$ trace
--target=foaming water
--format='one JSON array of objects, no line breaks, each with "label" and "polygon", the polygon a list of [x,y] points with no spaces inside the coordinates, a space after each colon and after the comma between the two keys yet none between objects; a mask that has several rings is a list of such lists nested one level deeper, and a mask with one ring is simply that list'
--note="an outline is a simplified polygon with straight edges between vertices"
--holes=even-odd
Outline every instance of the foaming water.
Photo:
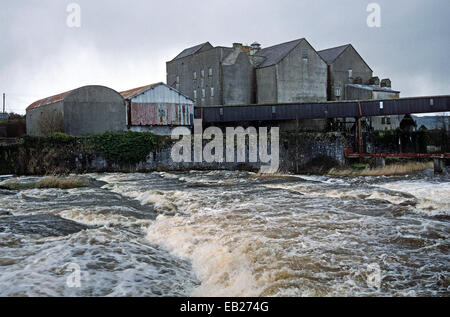
[{"label": "foaming water", "polygon": [[[209,172],[88,175],[107,184],[99,188],[89,188],[66,190],[34,190],[0,193],[1,208],[17,216],[36,214],[50,214],[91,226],[85,230],[62,237],[47,238],[13,235],[0,232],[0,263],[0,295],[129,296],[428,296],[448,296],[450,291],[448,272],[450,183],[447,177],[435,178],[428,174],[414,176],[341,178],[321,176],[281,176],[267,178],[244,172],[213,171]],[[67,287],[67,266],[74,262],[82,269],[82,286],[76,289]]]}]

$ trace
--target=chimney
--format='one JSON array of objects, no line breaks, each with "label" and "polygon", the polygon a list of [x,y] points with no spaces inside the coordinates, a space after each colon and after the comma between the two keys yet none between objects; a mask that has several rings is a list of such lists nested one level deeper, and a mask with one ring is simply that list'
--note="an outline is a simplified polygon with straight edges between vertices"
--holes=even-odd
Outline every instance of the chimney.
[{"label": "chimney", "polygon": [[379,77],[373,77],[369,80],[369,84],[372,85],[380,86],[380,81]]},{"label": "chimney", "polygon": [[253,42],[255,43],[251,44],[251,55],[254,55],[258,53],[261,49],[261,44],[257,43],[259,42]]},{"label": "chimney", "polygon": [[381,82],[381,87],[385,87],[390,88],[392,87],[392,84],[390,79],[382,79]]}]

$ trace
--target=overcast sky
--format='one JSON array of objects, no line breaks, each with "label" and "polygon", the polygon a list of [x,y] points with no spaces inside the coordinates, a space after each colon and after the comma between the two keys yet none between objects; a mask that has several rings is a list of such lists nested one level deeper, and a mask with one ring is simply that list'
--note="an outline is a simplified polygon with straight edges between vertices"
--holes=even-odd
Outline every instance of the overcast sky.
[{"label": "overcast sky", "polygon": [[[89,84],[104,85],[120,91],[165,80],[165,63],[185,48],[208,41],[213,45],[231,46],[233,42],[249,44],[257,40],[264,47],[304,37],[318,50],[351,43],[380,78],[391,78],[394,88],[402,92],[401,97],[450,94],[450,0],[382,0],[376,1],[354,0],[180,0],[81,0],[75,1],[53,0],[16,0],[2,2],[0,14],[0,92],[7,93],[7,110],[24,113],[27,106],[36,100]],[[381,28],[369,28],[366,21],[369,14],[366,10],[368,4],[375,2],[381,5]],[[67,7],[72,2],[81,6],[81,28],[71,28],[67,26]]]}]

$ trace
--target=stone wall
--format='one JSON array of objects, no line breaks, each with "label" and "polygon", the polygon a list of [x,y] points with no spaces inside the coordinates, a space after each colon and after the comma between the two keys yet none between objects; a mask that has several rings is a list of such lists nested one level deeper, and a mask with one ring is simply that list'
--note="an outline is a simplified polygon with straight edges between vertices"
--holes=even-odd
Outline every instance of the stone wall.
[{"label": "stone wall", "polygon": [[[50,145],[46,142],[32,143],[28,142],[9,146],[0,146],[0,174],[34,175],[101,172],[149,172],[158,170],[163,171],[208,170],[246,170],[259,171],[262,165],[267,166],[259,161],[255,163],[248,163],[248,147],[246,154],[246,163],[237,163],[237,151],[235,150],[235,163],[184,163],[176,163],[171,160],[171,143],[162,143],[160,147],[149,153],[146,159],[137,164],[117,163],[108,161],[105,156],[89,147],[84,146],[82,142],[76,140],[65,145],[61,144]],[[303,169],[314,159],[322,157],[329,157],[336,161],[336,164],[345,164],[344,149],[348,144],[344,136],[338,133],[306,133],[286,132],[280,134],[280,172],[308,172]]]}]

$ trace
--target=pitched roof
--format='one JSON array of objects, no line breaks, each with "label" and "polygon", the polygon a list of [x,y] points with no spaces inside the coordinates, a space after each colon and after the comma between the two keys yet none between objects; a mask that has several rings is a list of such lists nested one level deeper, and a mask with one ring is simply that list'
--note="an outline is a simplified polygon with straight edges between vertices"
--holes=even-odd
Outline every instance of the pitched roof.
[{"label": "pitched roof", "polygon": [[129,100],[130,100],[144,93],[149,90],[157,87],[162,85],[182,96],[186,98],[187,99],[191,100],[191,98],[185,95],[176,89],[162,82],[152,84],[132,89],[125,91],[120,93],[124,99]]},{"label": "pitched roof", "polygon": [[200,44],[190,48],[188,48],[184,50],[178,55],[172,60],[175,60],[180,59],[194,54],[201,50],[203,47],[208,45],[212,47],[212,46],[209,42],[205,42],[205,43]]},{"label": "pitched roof", "polygon": [[262,68],[274,65],[278,63],[294,49],[298,44],[304,40],[304,38],[280,44],[260,50],[255,56],[260,56],[265,58],[264,62],[263,62],[258,66]]},{"label": "pitched roof", "polygon": [[318,53],[325,61],[328,65],[332,64],[351,44],[347,44],[342,46],[331,48],[320,51],[318,51]]},{"label": "pitched roof", "polygon": [[45,105],[55,103],[64,100],[68,95],[74,91],[75,90],[71,90],[71,91],[66,92],[53,96],[42,99],[37,101],[33,103],[28,107],[27,106],[26,110],[31,110]]},{"label": "pitched roof", "polygon": [[150,89],[158,86],[163,84],[164,83],[160,82],[158,83],[157,83],[140,87],[128,90],[120,93],[124,99],[130,99],[135,97],[141,94]]}]

